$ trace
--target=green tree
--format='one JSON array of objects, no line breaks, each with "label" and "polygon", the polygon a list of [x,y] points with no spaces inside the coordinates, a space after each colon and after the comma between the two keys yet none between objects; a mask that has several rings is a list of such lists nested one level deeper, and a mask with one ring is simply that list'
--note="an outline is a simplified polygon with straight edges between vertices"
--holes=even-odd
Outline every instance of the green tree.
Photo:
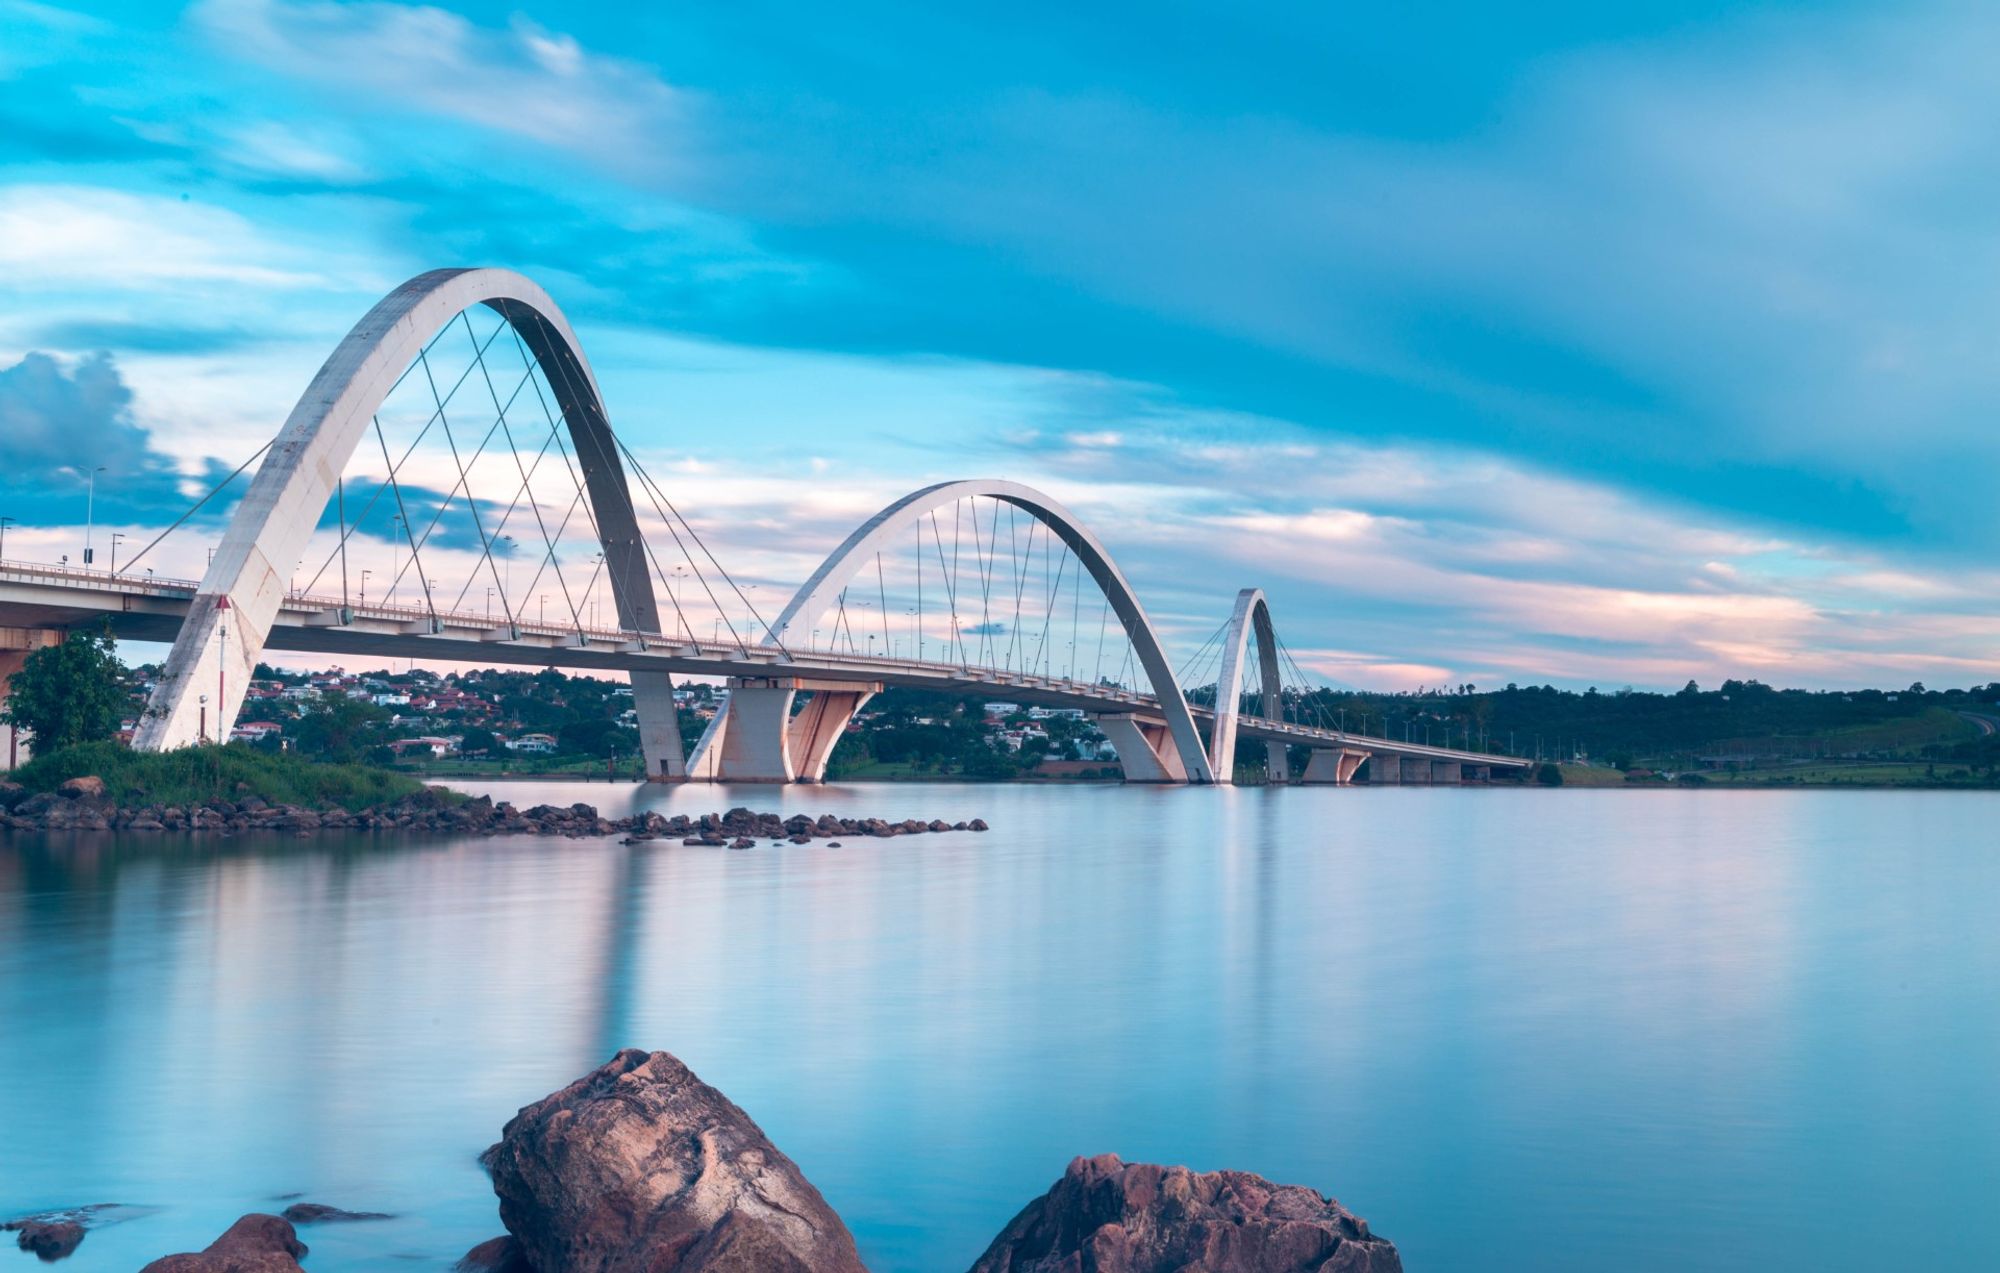
[{"label": "green tree", "polygon": [[489,730],[475,726],[466,728],[461,737],[460,749],[461,755],[496,754],[503,750],[501,745]]},{"label": "green tree", "polygon": [[301,717],[293,732],[293,738],[300,751],[340,763],[351,763],[361,758],[368,749],[380,742],[377,730],[389,720],[390,713],[366,701],[339,694],[322,695],[318,704]]},{"label": "green tree", "polygon": [[22,669],[9,678],[9,697],[0,719],[30,734],[37,751],[46,753],[84,743],[107,740],[115,736],[128,700],[120,681],[121,668],[115,654],[115,642],[108,628],[98,632],[73,631],[60,644],[36,650],[28,656]]}]

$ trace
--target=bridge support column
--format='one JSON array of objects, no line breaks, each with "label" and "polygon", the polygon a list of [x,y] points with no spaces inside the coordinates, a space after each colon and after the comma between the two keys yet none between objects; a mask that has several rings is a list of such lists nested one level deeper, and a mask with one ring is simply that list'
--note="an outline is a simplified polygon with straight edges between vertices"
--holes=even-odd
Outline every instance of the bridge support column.
[{"label": "bridge support column", "polygon": [[[686,765],[687,778],[694,781],[764,783],[821,782],[832,748],[855,712],[881,688],[880,684],[781,678],[737,678],[731,681],[727,695]],[[813,699],[795,716],[791,709],[800,690],[812,691]]]},{"label": "bridge support column", "polygon": [[1151,783],[1184,783],[1189,779],[1168,728],[1163,724],[1144,721],[1130,714],[1107,714],[1097,718],[1098,727],[1112,744],[1117,754],[1125,781]]},{"label": "bridge support column", "polygon": [[1313,749],[1301,778],[1301,785],[1350,785],[1356,772],[1371,757],[1367,752],[1349,748]]},{"label": "bridge support column", "polygon": [[[0,706],[4,706],[11,694],[10,677],[22,670],[29,655],[36,650],[61,643],[65,634],[57,630],[28,628],[0,628]],[[13,725],[0,724],[0,766],[9,771],[31,759],[27,736],[19,733]]]},{"label": "bridge support column", "polygon": [[1400,785],[1402,781],[1402,762],[1400,756],[1378,753],[1370,755],[1367,765],[1367,779],[1370,785]]},{"label": "bridge support column", "polygon": [[670,675],[664,672],[634,671],[629,674],[648,781],[668,782],[684,781],[688,774]]},{"label": "bridge support column", "polygon": [[1431,760],[1430,765],[1429,781],[1435,785],[1460,785],[1463,779],[1462,761]]}]

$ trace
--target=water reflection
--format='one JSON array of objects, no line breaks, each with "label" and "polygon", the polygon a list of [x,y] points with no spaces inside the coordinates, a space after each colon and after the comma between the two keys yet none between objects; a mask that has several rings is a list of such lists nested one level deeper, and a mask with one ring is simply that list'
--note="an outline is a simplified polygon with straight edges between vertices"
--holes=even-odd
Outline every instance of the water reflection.
[{"label": "water reflection", "polygon": [[0,1210],[113,1200],[166,1206],[162,1213],[92,1235],[69,1268],[118,1270],[203,1241],[284,1191],[402,1213],[392,1224],[313,1233],[315,1269],[377,1268],[392,1253],[438,1269],[498,1227],[475,1156],[512,1111],[625,1045],[672,1048],[752,1112],[848,1218],[877,1270],[958,1268],[1078,1151],[1247,1168],[1332,1189],[1399,1241],[1416,1269],[1495,1268],[1494,1251],[1530,1252],[1542,1269],[1681,1268],[1688,1253],[1659,1229],[1704,1233],[1703,1268],[1867,1268],[1867,1249],[1827,1222],[1830,1207],[1859,1195],[1897,1222],[1899,1260],[1926,1268],[1974,1267],[1999,1234],[1973,1194],[2000,1164],[1989,1076],[1999,1058],[1991,796],[1875,793],[1032,790],[966,787],[667,791],[580,783],[511,797],[693,812],[735,804],[860,816],[988,817],[995,833],[734,852],[584,840],[23,838],[0,844]]}]

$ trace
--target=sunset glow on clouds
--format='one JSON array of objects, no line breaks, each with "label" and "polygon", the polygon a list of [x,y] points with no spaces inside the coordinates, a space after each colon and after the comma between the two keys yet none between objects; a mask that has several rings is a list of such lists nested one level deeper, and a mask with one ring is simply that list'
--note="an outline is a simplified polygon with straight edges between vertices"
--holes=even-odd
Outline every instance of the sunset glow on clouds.
[{"label": "sunset glow on clouds", "polygon": [[[734,572],[780,595],[860,520],[913,486],[950,477],[1004,476],[1049,489],[1095,525],[1174,642],[1198,646],[1245,584],[1263,585],[1300,663],[1337,682],[1394,688],[1462,681],[1661,686],[1747,675],[1786,685],[1965,684],[2000,678],[2000,513],[1982,477],[2000,463],[1999,295],[1981,201],[2000,152],[1989,126],[2000,21],[1974,6],[1754,6],[1670,23],[1596,6],[1546,22],[1467,11],[1458,40],[1437,42],[1417,15],[1325,9],[1096,14],[1055,6],[992,25],[946,10],[801,10],[784,26],[726,6],[622,15],[533,2],[508,10],[282,0],[64,8],[0,0],[0,421],[59,421],[37,438],[75,456],[30,455],[23,425],[0,434],[11,556],[72,552],[81,496],[25,466],[86,462],[95,438],[130,438],[99,494],[99,525],[136,536],[270,436],[331,346],[385,289],[426,267],[493,263],[531,274],[565,307],[595,365],[618,428]],[[115,385],[92,397],[49,378],[52,367]],[[1407,49],[1392,80],[1369,50]]]}]

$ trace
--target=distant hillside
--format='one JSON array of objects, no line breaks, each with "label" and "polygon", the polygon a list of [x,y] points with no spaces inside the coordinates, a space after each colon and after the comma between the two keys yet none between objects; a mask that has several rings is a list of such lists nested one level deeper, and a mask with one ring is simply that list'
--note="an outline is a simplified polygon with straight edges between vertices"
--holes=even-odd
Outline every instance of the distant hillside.
[{"label": "distant hillside", "polygon": [[1571,691],[1513,685],[1488,693],[1467,685],[1429,693],[1386,695],[1325,690],[1313,693],[1289,710],[1372,734],[1441,742],[1560,759],[1582,756],[1615,764],[1669,765],[1685,770],[1814,758],[1954,760],[1985,765],[1995,758],[1996,724],[2000,724],[2000,682],[1965,690],[1931,691],[1919,684],[1904,690],[1809,691],[1776,689],[1758,682],[1732,680],[1711,691],[1690,684],[1677,693]]}]

